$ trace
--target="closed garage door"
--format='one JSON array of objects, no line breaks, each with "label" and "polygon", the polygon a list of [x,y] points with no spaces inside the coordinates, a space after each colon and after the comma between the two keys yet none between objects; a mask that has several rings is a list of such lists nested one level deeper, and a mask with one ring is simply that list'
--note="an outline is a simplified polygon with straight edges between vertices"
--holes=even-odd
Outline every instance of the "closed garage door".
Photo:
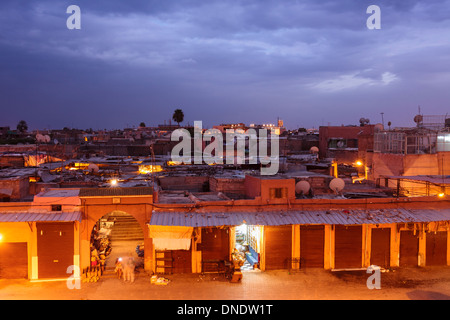
[{"label": "closed garage door", "polygon": [[290,259],[292,255],[292,228],[289,224],[289,226],[268,226],[264,228],[265,236],[265,269],[268,270],[284,269],[287,268],[288,259]]},{"label": "closed garage door", "polygon": [[441,266],[447,264],[447,231],[441,231],[436,233],[432,232],[426,234],[426,266]]},{"label": "closed garage door", "polygon": [[41,278],[67,277],[67,268],[73,264],[74,246],[74,232],[73,223],[37,223],[38,239],[37,243],[38,259],[38,277]]},{"label": "closed garage door", "polygon": [[390,265],[390,236],[391,232],[390,228],[377,228],[372,230],[371,239],[371,254],[370,259],[371,265],[379,266],[387,269]]},{"label": "closed garage door", "polygon": [[300,247],[301,267],[317,267],[324,268],[324,226],[300,226]]},{"label": "closed garage door", "polygon": [[339,269],[346,268],[360,268],[362,265],[362,226],[343,226],[337,225],[335,229],[335,268]]},{"label": "closed garage door", "polygon": [[414,231],[400,231],[400,267],[410,267],[418,265],[418,253],[419,243],[418,236],[414,235]]},{"label": "closed garage door", "polygon": [[0,243],[0,279],[19,279],[28,278],[28,265],[27,242],[20,242],[18,243]]}]

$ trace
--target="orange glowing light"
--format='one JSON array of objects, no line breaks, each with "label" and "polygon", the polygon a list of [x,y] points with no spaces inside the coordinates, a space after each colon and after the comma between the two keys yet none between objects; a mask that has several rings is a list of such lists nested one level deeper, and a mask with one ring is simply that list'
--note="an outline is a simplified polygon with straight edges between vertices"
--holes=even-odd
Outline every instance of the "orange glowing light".
[{"label": "orange glowing light", "polygon": [[363,164],[363,162],[359,160],[355,162],[355,165],[358,166],[362,166]]},{"label": "orange glowing light", "polygon": [[139,173],[142,174],[147,174],[155,172],[159,172],[163,171],[162,166],[158,165],[140,165],[139,168]]}]

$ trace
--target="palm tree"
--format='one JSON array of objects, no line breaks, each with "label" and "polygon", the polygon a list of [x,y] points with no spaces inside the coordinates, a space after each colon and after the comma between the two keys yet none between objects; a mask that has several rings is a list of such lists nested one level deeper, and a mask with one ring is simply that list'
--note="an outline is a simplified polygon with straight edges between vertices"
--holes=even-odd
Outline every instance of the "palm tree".
[{"label": "palm tree", "polygon": [[180,123],[183,122],[184,118],[184,114],[182,110],[180,109],[176,109],[173,114],[172,119],[179,124],[178,125],[178,127]]},{"label": "palm tree", "polygon": [[28,126],[26,122],[27,121],[21,120],[17,125],[17,127],[16,127],[19,132],[23,133],[27,131],[28,130]]}]

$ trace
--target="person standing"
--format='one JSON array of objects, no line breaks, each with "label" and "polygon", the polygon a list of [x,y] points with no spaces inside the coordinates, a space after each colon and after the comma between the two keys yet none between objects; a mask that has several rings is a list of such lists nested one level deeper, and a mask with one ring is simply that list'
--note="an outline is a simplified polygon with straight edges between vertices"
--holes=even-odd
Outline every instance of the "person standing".
[{"label": "person standing", "polygon": [[122,258],[117,258],[115,265],[115,271],[118,277],[118,279],[121,279],[123,274],[123,271]]},{"label": "person standing", "polygon": [[124,282],[129,281],[132,283],[134,282],[135,278],[135,265],[134,258],[131,256],[127,256],[124,262],[123,270],[124,276]]}]

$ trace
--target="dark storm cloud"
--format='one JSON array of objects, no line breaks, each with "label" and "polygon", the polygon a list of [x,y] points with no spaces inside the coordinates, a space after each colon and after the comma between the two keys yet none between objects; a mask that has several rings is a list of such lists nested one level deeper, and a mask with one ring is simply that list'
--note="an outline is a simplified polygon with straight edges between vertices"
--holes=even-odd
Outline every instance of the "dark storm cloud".
[{"label": "dark storm cloud", "polygon": [[[1,86],[9,89],[0,98],[0,105],[15,107],[4,116],[5,124],[13,125],[27,116],[33,127],[53,127],[74,126],[84,128],[122,127],[143,122],[155,125],[171,117],[173,109],[179,107],[185,111],[187,121],[202,120],[210,125],[222,122],[272,122],[279,116],[290,126],[316,126],[326,124],[356,123],[360,117],[369,117],[378,123],[380,111],[391,116],[394,125],[409,125],[419,103],[431,114],[445,114],[449,92],[444,89],[450,78],[449,50],[450,6],[449,1],[339,1],[249,0],[233,1],[179,0],[128,1],[122,0],[98,1],[19,1],[1,0],[0,5],[0,22]],[[372,4],[378,4],[382,11],[382,30],[366,29],[367,7]],[[82,30],[67,30],[66,25],[66,8],[72,4],[80,5]]]}]

